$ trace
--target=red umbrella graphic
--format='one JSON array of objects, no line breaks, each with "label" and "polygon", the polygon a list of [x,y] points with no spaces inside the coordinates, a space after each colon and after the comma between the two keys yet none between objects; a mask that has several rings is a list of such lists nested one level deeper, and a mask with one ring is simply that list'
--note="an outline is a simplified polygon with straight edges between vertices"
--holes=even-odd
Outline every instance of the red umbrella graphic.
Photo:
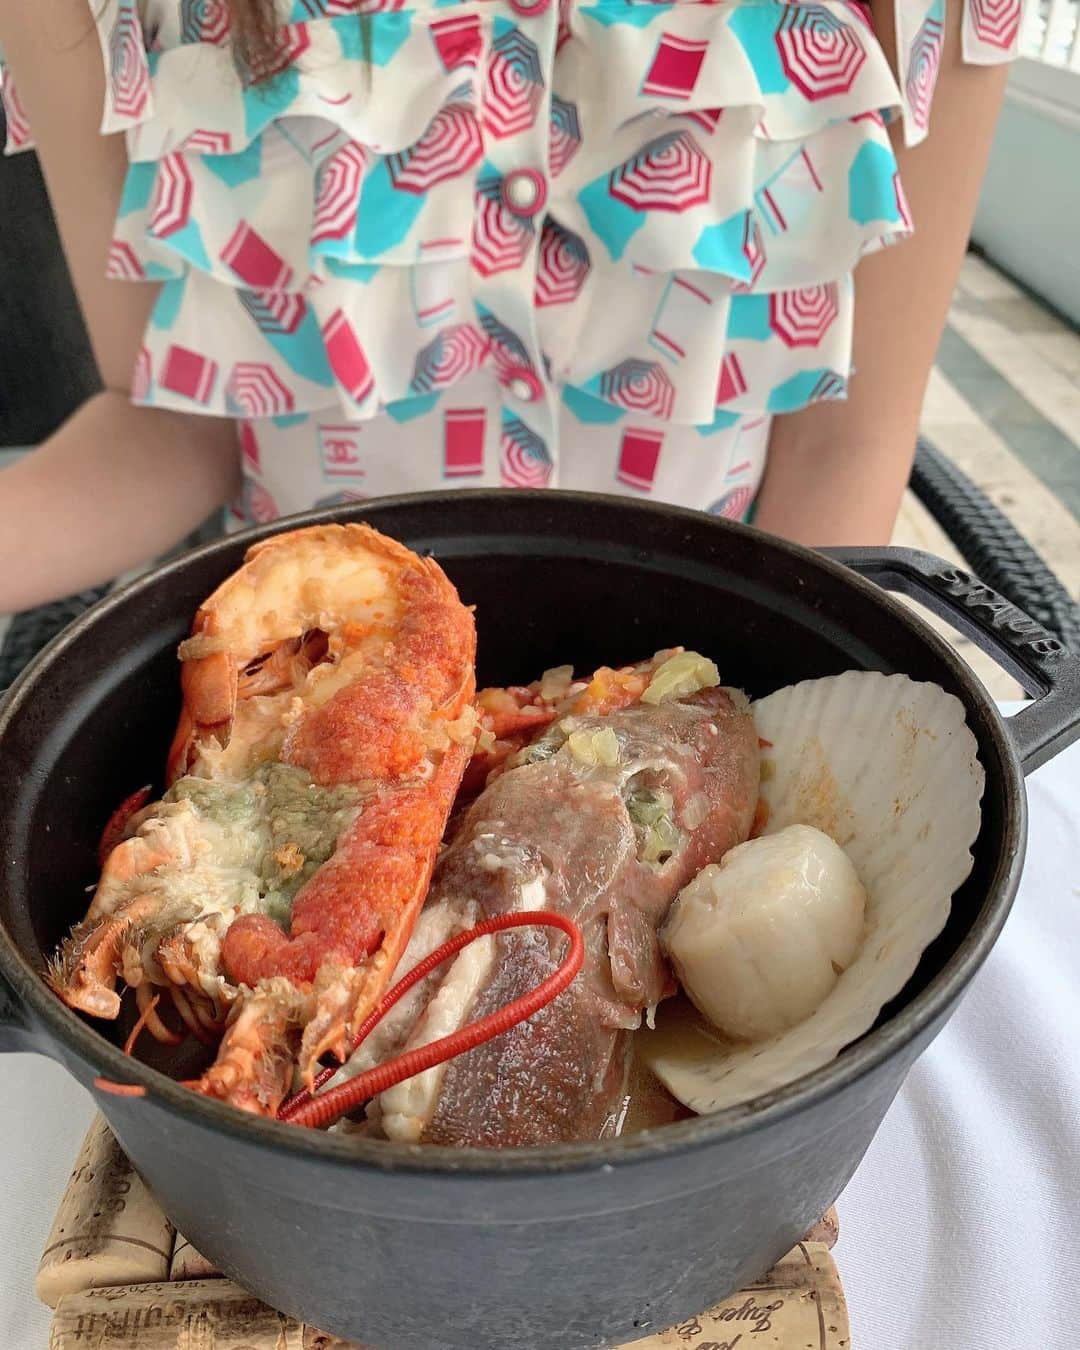
[{"label": "red umbrella graphic", "polygon": [[134,280],[143,280],[145,275],[143,268],[134,249],[127,242],[114,239],[110,244],[106,274],[109,279]]},{"label": "red umbrella graphic", "polygon": [[229,411],[235,415],[250,417],[266,417],[291,413],[295,406],[293,393],[269,364],[258,362],[240,362],[233,366],[226,388],[226,394]]},{"label": "red umbrella graphic", "polygon": [[178,148],[188,153],[201,154],[219,154],[230,153],[232,146],[232,138],[230,133],[226,131],[220,131],[196,129],[187,136]]},{"label": "red umbrella graphic", "polygon": [[708,513],[714,515],[733,520],[740,520],[753,499],[754,489],[748,485],[743,485],[730,490],[709,506]]},{"label": "red umbrella graphic", "polygon": [[807,98],[813,101],[848,92],[867,57],[859,33],[821,5],[806,3],[790,3],[782,6],[784,12],[775,38],[783,70]]},{"label": "red umbrella graphic", "polygon": [[972,0],[971,11],[975,32],[979,39],[988,44],[1008,51],[1015,40],[1020,23],[1022,7],[1021,0]]},{"label": "red umbrella graphic", "polygon": [[919,29],[911,48],[905,86],[905,91],[915,124],[924,131],[928,126],[931,102],[940,64],[943,39],[943,24],[932,12],[927,15]]},{"label": "red umbrella graphic", "polygon": [[502,200],[502,179],[484,179],[477,184],[471,260],[473,269],[485,277],[516,269],[522,266],[531,245],[533,234],[531,222],[512,212]]},{"label": "red umbrella graphic", "polygon": [[8,149],[13,151],[29,146],[32,140],[28,119],[20,101],[12,75],[9,70],[5,70],[0,81],[0,100],[6,120]]},{"label": "red umbrella graphic", "polygon": [[256,72],[258,79],[263,80],[280,73],[294,64],[310,48],[310,38],[306,23],[292,23],[282,28],[277,38],[275,54],[268,63]]},{"label": "red umbrella graphic", "polygon": [[490,349],[490,342],[476,327],[468,323],[462,323],[446,328],[420,351],[415,360],[411,391],[416,394],[426,394],[454,385],[482,365]]},{"label": "red umbrella graphic", "polygon": [[173,151],[160,161],[155,178],[154,189],[150,207],[149,228],[151,234],[164,238],[176,232],[189,222],[193,193],[193,182],[184,155]]},{"label": "red umbrella graphic", "polygon": [[673,410],[675,390],[668,375],[659,364],[631,358],[600,375],[601,396],[608,401],[624,408],[665,420],[670,418]]},{"label": "red umbrella graphic", "polygon": [[202,42],[221,45],[228,41],[230,28],[228,5],[224,0],[181,0],[181,38],[184,43]]},{"label": "red umbrella graphic", "polygon": [[687,129],[668,133],[652,141],[611,173],[609,180],[609,192],[612,197],[637,210],[655,210],[679,213],[708,202],[711,182],[711,162]]},{"label": "red umbrella graphic", "polygon": [[580,147],[582,139],[580,121],[576,105],[553,94],[551,101],[549,132],[550,143],[549,154],[551,173],[554,178],[560,174]]},{"label": "red umbrella graphic", "polygon": [[770,327],[787,347],[817,347],[839,313],[839,295],[836,283],[778,292],[770,295]]},{"label": "red umbrella graphic", "polygon": [[481,324],[490,343],[490,352],[499,380],[505,383],[526,371],[535,373],[528,350],[518,336],[492,313],[482,307],[478,307]]},{"label": "red umbrella graphic", "polygon": [[544,441],[518,418],[508,418],[504,422],[501,438],[501,481],[503,487],[532,488],[542,488],[547,486],[553,469],[553,462]]},{"label": "red umbrella graphic", "polygon": [[239,290],[238,295],[241,303],[261,331],[268,334],[287,335],[295,332],[307,313],[306,301],[298,293],[282,292],[262,292]]},{"label": "red umbrella graphic", "polygon": [[520,29],[514,28],[495,41],[491,48],[483,106],[484,125],[494,137],[503,138],[522,132],[533,125],[543,93],[544,83],[542,65],[538,48]]},{"label": "red umbrella graphic", "polygon": [[342,239],[350,235],[355,227],[362,182],[367,162],[367,153],[362,145],[352,141],[339,149],[320,167],[317,180],[318,190],[311,236],[312,244],[321,240]]},{"label": "red umbrella graphic", "polygon": [[541,237],[535,287],[535,302],[538,307],[571,303],[580,293],[590,268],[588,252],[584,243],[578,236],[564,229],[549,218],[544,224]]},{"label": "red umbrella graphic", "polygon": [[123,5],[109,36],[109,79],[115,111],[124,116],[137,117],[144,111],[150,94],[150,83],[141,25],[133,6]]},{"label": "red umbrella graphic", "polygon": [[408,149],[388,158],[388,168],[395,189],[421,195],[440,182],[461,175],[478,161],[483,152],[483,138],[474,111],[468,104],[458,102],[445,105],[435,116],[421,139]]}]

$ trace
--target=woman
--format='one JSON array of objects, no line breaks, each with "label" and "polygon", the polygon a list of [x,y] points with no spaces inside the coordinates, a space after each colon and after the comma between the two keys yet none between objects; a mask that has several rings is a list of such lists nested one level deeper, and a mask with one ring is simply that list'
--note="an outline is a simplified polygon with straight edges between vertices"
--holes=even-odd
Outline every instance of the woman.
[{"label": "woman", "polygon": [[813,545],[886,542],[908,476],[924,389],[966,242],[1019,23],[1020,0],[905,0],[651,4],[643,0],[479,0],[391,9],[338,0],[34,0],[4,0],[0,18],[10,145],[36,144],[105,389],[0,480],[0,611],[26,607],[105,579],[161,551],[228,499],[241,519],[267,519],[321,502],[438,486],[552,486],[650,495],[712,510]]}]

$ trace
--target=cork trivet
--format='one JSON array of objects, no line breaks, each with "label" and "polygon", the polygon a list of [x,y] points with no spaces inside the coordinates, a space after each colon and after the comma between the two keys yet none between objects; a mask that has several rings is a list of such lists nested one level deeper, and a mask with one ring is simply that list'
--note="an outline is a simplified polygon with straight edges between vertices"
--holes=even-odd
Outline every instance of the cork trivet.
[{"label": "cork trivet", "polygon": [[306,1350],[372,1350],[318,1331],[272,1310],[231,1281],[212,1279],[177,1283],[159,1282],[115,1288],[100,1288],[64,1296],[57,1307],[50,1332],[49,1350]]},{"label": "cork trivet", "polygon": [[755,1284],[747,1286],[704,1313],[661,1333],[635,1342],[619,1350],[850,1350],[847,1308],[837,1268],[828,1247],[824,1243],[802,1242]]},{"label": "cork trivet", "polygon": [[178,1231],[176,1235],[168,1277],[170,1281],[186,1281],[202,1279],[221,1278],[220,1274],[209,1260],[205,1257]]},{"label": "cork trivet", "polygon": [[[323,1333],[276,1312],[218,1274],[190,1242],[172,1228],[128,1162],[102,1118],[97,1117],[85,1141],[43,1255],[37,1283],[38,1296],[55,1309],[49,1350],[283,1350],[374,1350]],[[848,1316],[839,1277],[829,1250],[838,1238],[836,1209],[830,1209],[799,1245],[761,1279],[701,1315],[662,1332],[649,1335],[617,1350],[849,1350]]]},{"label": "cork trivet", "polygon": [[[315,1330],[271,1309],[230,1281],[214,1279],[94,1289],[62,1297],[53,1319],[49,1350],[221,1350],[374,1350]],[[846,1307],[833,1258],[825,1245],[802,1243],[758,1283],[747,1287],[706,1313],[617,1350],[813,1350],[850,1350]]]},{"label": "cork trivet", "polygon": [[88,1132],[43,1251],[36,1279],[37,1296],[53,1308],[62,1296],[92,1288],[167,1279],[173,1247],[174,1229],[130,1163],[103,1118],[98,1116]]},{"label": "cork trivet", "polygon": [[834,1205],[826,1213],[809,1231],[802,1240],[807,1243],[815,1242],[820,1243],[831,1249],[835,1246],[839,1235],[839,1221],[836,1209]]}]

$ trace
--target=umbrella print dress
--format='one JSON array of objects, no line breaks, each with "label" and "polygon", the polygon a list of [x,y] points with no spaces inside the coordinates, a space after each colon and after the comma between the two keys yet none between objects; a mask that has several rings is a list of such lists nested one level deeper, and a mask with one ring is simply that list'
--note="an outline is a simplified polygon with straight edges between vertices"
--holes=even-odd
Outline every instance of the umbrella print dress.
[{"label": "umbrella print dress", "polygon": [[[899,71],[890,68],[864,7],[853,0],[677,0],[282,0],[280,50],[273,77],[250,84],[234,64],[224,0],[91,0],[107,78],[102,132],[124,134],[130,162],[107,266],[113,278],[162,284],[133,372],[132,398],[140,404],[236,417],[246,483],[237,517],[260,522],[315,505],[438,486],[560,487],[648,496],[745,518],[762,476],[771,416],[844,395],[851,370],[853,268],[864,253],[903,239],[912,228],[886,126],[899,118],[908,144],[926,136],[942,47],[945,0],[895,0]],[[963,57],[982,64],[1006,60],[1016,51],[1022,0],[963,0]],[[30,145],[32,134],[10,75],[2,83],[10,150]]]}]

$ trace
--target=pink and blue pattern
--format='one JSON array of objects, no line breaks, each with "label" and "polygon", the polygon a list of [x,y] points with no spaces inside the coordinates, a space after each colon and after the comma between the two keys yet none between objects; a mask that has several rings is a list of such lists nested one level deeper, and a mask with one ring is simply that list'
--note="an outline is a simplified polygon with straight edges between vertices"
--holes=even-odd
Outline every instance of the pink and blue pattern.
[{"label": "pink and blue pattern", "polygon": [[[236,417],[247,487],[238,513],[259,520],[322,503],[429,486],[569,487],[652,495],[740,519],[750,510],[763,469],[770,417],[844,395],[851,375],[852,271],[863,254],[906,237],[912,229],[887,128],[900,119],[908,144],[926,136],[942,51],[946,0],[895,0],[899,72],[893,72],[858,0],[392,0],[281,0],[282,34],[275,78],[252,86],[233,63],[225,0],[92,0],[108,85],[102,130],[125,133],[131,162],[107,264],[115,280],[162,283],[131,382],[138,403]],[[970,62],[1003,62],[1016,52],[1022,0],[952,0],[963,3],[963,53]],[[9,73],[1,84],[11,151],[31,144],[31,130]]]}]

